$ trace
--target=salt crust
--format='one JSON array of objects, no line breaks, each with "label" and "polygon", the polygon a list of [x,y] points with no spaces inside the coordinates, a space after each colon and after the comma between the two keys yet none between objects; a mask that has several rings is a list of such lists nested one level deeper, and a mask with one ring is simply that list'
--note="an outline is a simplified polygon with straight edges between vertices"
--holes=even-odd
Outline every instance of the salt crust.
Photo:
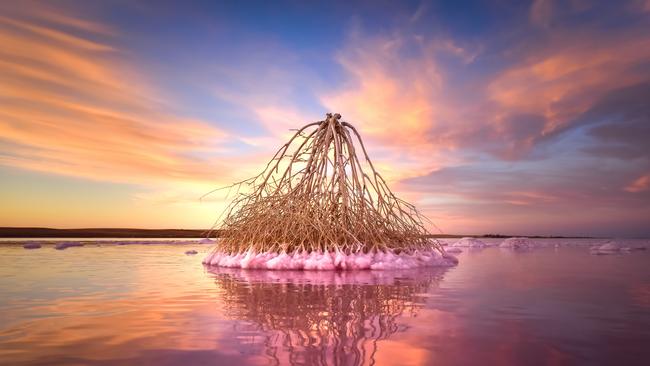
[{"label": "salt crust", "polygon": [[445,249],[446,252],[449,253],[459,253],[463,252],[463,250],[459,248],[461,247],[452,246]]},{"label": "salt crust", "polygon": [[435,250],[421,250],[410,253],[403,252],[396,254],[392,251],[372,253],[358,253],[346,254],[342,252],[311,252],[277,253],[273,252],[259,253],[251,250],[238,254],[230,254],[216,251],[208,254],[203,260],[204,264],[222,267],[252,269],[291,270],[357,270],[372,269],[376,270],[405,269],[423,267],[449,267],[457,264],[459,259],[449,254],[443,254]]},{"label": "salt crust", "polygon": [[57,250],[65,250],[66,248],[73,247],[80,247],[84,246],[84,244],[80,242],[62,242],[57,244],[56,244],[54,248]]},{"label": "salt crust", "polygon": [[484,248],[488,246],[486,243],[476,238],[470,237],[463,237],[450,246],[453,247],[458,247],[479,248]]},{"label": "salt crust", "polygon": [[615,242],[610,241],[602,245],[592,246],[589,253],[596,255],[603,255],[616,254],[629,253],[633,251],[645,250],[648,249],[644,246],[623,246]]},{"label": "salt crust", "polygon": [[500,248],[517,249],[527,249],[531,248],[535,246],[534,242],[528,238],[522,237],[511,237],[513,238],[508,238],[503,241],[499,246]]}]

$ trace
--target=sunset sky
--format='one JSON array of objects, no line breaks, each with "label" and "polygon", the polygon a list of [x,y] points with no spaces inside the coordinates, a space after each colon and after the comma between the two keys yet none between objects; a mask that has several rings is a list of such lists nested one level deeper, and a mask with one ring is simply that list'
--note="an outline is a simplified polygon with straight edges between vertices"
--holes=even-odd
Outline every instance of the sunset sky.
[{"label": "sunset sky", "polygon": [[446,233],[474,234],[495,233],[555,235],[650,236],[650,1],[541,0],[532,2],[512,1],[441,2],[413,1],[310,2],[118,1],[7,1],[0,3],[0,226],[190,228],[210,228],[226,198],[218,193],[199,203],[199,197],[214,188],[249,177],[261,169],[294,128],[322,118],[326,112],[337,112],[359,129],[378,168],[398,195],[414,203]]}]

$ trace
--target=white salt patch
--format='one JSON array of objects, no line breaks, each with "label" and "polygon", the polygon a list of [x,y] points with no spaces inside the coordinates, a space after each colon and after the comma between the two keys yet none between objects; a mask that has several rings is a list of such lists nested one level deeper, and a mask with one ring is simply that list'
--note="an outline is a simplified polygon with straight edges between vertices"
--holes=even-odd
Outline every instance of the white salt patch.
[{"label": "white salt patch", "polygon": [[526,249],[531,248],[535,246],[534,242],[528,238],[524,237],[511,237],[513,238],[508,238],[503,241],[499,246],[500,248],[517,249]]},{"label": "white salt patch", "polygon": [[444,250],[448,253],[461,253],[463,250],[459,248],[461,247],[452,246],[452,247],[447,248]]},{"label": "white salt patch", "polygon": [[617,251],[621,250],[621,247],[617,244],[613,242],[608,242],[598,247],[598,250],[603,251]]},{"label": "white salt patch", "polygon": [[458,247],[479,248],[484,248],[488,246],[485,242],[476,238],[470,237],[465,237],[460,239],[450,246],[453,247]]},{"label": "white salt patch", "polygon": [[258,253],[252,250],[236,254],[229,254],[216,251],[208,254],[203,260],[204,264],[222,267],[252,269],[291,270],[348,270],[371,269],[383,270],[390,269],[405,269],[421,267],[439,266],[446,267],[453,266],[458,263],[458,259],[450,254],[441,254],[437,249],[416,251],[409,253],[402,252],[397,254],[391,251],[386,252],[345,254],[341,252],[314,252],[308,253],[304,252],[282,253],[268,252]]}]

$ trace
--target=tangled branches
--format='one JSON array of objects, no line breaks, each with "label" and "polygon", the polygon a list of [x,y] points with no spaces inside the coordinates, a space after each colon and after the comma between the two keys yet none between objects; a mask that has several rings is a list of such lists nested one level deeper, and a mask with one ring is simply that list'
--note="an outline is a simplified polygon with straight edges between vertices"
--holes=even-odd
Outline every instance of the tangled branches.
[{"label": "tangled branches", "polygon": [[290,140],[279,149],[260,174],[230,187],[248,186],[247,193],[239,193],[225,211],[226,216],[220,228],[221,238],[217,250],[223,253],[234,254],[248,251],[286,253],[338,252],[347,254],[384,252],[409,253],[420,250],[444,252],[440,243],[430,237],[423,223],[423,218],[413,205],[396,197],[371,162],[359,133],[350,123],[341,120],[339,114],[327,114],[327,119],[308,124],[297,130]]}]

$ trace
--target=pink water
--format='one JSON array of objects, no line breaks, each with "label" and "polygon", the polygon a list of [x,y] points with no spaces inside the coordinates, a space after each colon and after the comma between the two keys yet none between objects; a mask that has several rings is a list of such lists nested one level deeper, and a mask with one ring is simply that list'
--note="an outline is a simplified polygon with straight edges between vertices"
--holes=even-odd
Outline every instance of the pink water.
[{"label": "pink water", "polygon": [[[28,251],[17,245],[0,245],[0,365],[44,364],[67,365],[155,364],[159,365],[234,364],[443,365],[650,365],[650,250],[618,255],[590,255],[591,240],[555,240],[532,250],[520,251],[491,248],[475,250],[463,248],[458,266],[450,268],[423,268],[399,271],[275,271],[209,268],[200,264],[210,245],[89,245],[57,251],[50,245]],[[190,248],[198,251],[198,255],[185,255]],[[648,246],[646,240],[633,243]]]}]

